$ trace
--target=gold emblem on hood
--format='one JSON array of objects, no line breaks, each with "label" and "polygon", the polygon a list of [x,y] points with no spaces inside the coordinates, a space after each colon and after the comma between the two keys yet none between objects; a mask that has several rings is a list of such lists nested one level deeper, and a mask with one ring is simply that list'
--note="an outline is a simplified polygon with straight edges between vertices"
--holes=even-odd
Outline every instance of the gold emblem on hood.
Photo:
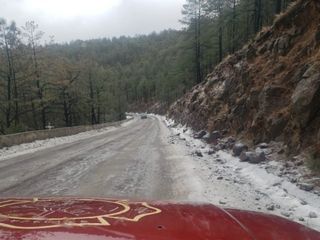
[{"label": "gold emblem on hood", "polygon": [[0,201],[0,227],[4,228],[32,230],[33,229],[42,229],[64,227],[105,226],[112,225],[112,222],[117,221],[137,222],[145,217],[161,213],[161,210],[152,206],[145,202],[130,202],[126,200],[96,199],[74,199],[70,198],[66,199],[61,198],[47,199],[42,199],[34,198],[30,200],[15,199]]}]

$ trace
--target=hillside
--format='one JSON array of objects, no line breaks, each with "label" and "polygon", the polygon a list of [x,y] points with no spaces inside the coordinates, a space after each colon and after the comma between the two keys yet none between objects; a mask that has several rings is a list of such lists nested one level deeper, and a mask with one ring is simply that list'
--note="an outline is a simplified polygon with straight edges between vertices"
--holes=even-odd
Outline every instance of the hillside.
[{"label": "hillside", "polygon": [[320,137],[320,8],[320,2],[316,0],[301,0],[296,2],[284,13],[278,16],[272,26],[264,29],[256,36],[254,40],[239,51],[225,58],[203,82],[195,87],[172,105],[169,111],[169,116],[198,130],[203,129],[210,131],[217,130],[223,130],[228,135],[234,135],[252,145],[275,140],[287,144],[286,153],[290,155],[305,152],[311,152],[314,167],[319,167]]}]

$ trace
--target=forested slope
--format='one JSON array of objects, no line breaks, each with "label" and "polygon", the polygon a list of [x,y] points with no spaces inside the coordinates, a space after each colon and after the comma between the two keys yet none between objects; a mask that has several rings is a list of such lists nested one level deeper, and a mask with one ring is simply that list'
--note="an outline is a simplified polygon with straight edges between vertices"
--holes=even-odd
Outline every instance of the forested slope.
[{"label": "forested slope", "polygon": [[320,2],[316,0],[298,0],[286,12],[278,16],[273,25],[262,30],[253,41],[234,54],[229,56],[208,76],[204,82],[196,86],[170,108],[170,116],[197,129],[220,130],[226,130],[229,135],[236,135],[250,141],[254,144],[273,140],[282,141],[287,145],[289,154],[300,152],[304,150],[312,153],[313,164],[319,169],[320,143],[320,17]]},{"label": "forested slope", "polygon": [[[1,26],[0,77],[0,129],[2,133],[7,133],[44,128],[49,124],[56,126],[72,126],[82,124],[95,124],[113,120],[122,119],[129,103],[146,102],[154,98],[168,102],[172,101],[182,94],[182,90],[193,85],[192,78],[187,79],[185,75],[192,75],[186,70],[179,70],[179,66],[184,69],[189,69],[188,62],[181,61],[177,63],[178,59],[188,59],[188,51],[179,51],[180,38],[184,38],[184,34],[177,31],[165,31],[159,34],[152,34],[148,36],[126,37],[85,41],[78,40],[67,44],[57,44],[53,42],[45,45],[40,45],[41,33],[34,22],[27,23],[29,30],[17,28],[14,23],[8,25],[3,22]],[[185,79],[182,84],[178,79]],[[166,89],[173,89],[171,92]]]}]

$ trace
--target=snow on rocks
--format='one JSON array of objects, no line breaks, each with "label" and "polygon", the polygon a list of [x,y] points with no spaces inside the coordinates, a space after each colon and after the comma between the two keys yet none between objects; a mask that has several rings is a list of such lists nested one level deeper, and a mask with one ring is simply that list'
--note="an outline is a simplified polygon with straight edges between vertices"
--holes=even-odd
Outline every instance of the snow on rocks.
[{"label": "snow on rocks", "polygon": [[299,184],[300,189],[307,191],[310,191],[314,189],[314,186],[312,184],[302,183],[303,184]]},{"label": "snow on rocks", "polygon": [[310,218],[316,218],[319,216],[314,212],[310,212],[309,215]]},{"label": "snow on rocks", "polygon": [[248,146],[245,145],[241,143],[236,143],[233,148],[233,155],[236,156],[240,156],[243,151],[247,151],[248,150]]},{"label": "snow on rocks", "polygon": [[[273,204],[268,204],[266,207],[266,209],[270,211],[274,211],[275,209],[275,205]],[[259,198],[259,200],[260,200],[260,199]]]},{"label": "snow on rocks", "polygon": [[201,131],[200,131],[194,134],[194,138],[196,139],[200,139],[204,137],[207,133],[207,132],[203,130]]},{"label": "snow on rocks", "polygon": [[195,155],[199,157],[203,157],[203,155],[201,151],[197,150],[196,152],[195,150]]},{"label": "snow on rocks", "polygon": [[261,143],[257,145],[259,146],[258,147],[262,149],[265,149],[269,147],[270,146],[266,143]]},{"label": "snow on rocks", "polygon": [[262,150],[261,152],[242,152],[240,155],[240,161],[245,162],[249,162],[255,164],[261,163],[262,162],[266,160],[265,154]]},{"label": "snow on rocks", "polygon": [[[296,162],[291,166],[285,167],[283,163],[273,160],[274,154],[283,154],[286,150],[285,146],[279,144],[278,149],[270,146],[277,143],[260,143],[255,150],[249,150],[248,146],[242,143],[236,143],[235,139],[231,137],[217,139],[216,145],[207,144],[206,137],[202,136],[202,139],[195,139],[193,131],[188,127],[175,124],[176,127],[172,127],[173,120],[165,120],[173,135],[180,132],[180,138],[184,138],[184,141],[177,141],[177,145],[182,145],[185,149],[194,159],[194,172],[200,180],[203,190],[202,195],[203,201],[208,202],[225,207],[231,207],[249,210],[267,212],[285,217],[320,231],[320,198],[315,190],[310,189],[310,187],[300,182],[304,174],[298,171]],[[251,157],[254,161],[249,161],[241,162],[239,157],[243,152],[246,158]],[[194,154],[196,151],[200,151],[204,157],[200,158]]]},{"label": "snow on rocks", "polygon": [[219,131],[214,131],[209,133],[208,133],[202,138],[208,143],[214,143],[219,139],[221,138],[221,135]]}]

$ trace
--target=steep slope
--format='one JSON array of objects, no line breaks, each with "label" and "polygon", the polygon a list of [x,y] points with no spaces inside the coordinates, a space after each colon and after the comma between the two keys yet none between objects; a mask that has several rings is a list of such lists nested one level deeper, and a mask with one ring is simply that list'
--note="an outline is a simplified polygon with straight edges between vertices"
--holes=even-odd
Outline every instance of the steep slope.
[{"label": "steep slope", "polygon": [[196,86],[188,93],[172,105],[169,111],[169,116],[196,129],[219,130],[226,130],[228,134],[237,136],[250,141],[254,144],[273,140],[282,141],[288,145],[289,153],[296,153],[311,147],[319,149],[320,137],[320,16],[320,2],[316,0],[298,0],[289,9],[275,20],[273,26],[263,29],[252,42],[233,55],[227,57],[212,73],[208,75],[206,81]]}]

